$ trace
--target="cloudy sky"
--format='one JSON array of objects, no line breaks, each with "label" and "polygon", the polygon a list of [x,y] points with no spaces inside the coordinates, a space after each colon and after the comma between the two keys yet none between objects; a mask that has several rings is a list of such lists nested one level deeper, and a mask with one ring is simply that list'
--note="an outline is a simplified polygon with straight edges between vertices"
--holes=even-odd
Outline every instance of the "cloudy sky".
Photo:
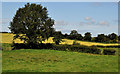
[{"label": "cloudy sky", "polygon": [[[117,2],[40,2],[35,4],[40,4],[45,7],[47,7],[49,16],[53,19],[55,20],[55,26],[54,26],[57,31],[62,31],[62,33],[70,33],[72,29],[73,30],[77,30],[79,33],[84,34],[86,32],[91,32],[92,34],[92,36],[96,36],[98,34],[105,33],[103,34],[108,34],[113,32],[117,34],[118,32],[118,7]],[[2,25],[2,29],[0,31],[9,31],[8,26],[9,28],[9,22],[11,21],[15,14],[17,9],[23,7],[27,3],[23,2],[3,2],[2,5],[2,20],[1,18],[2,22],[0,22]]]}]

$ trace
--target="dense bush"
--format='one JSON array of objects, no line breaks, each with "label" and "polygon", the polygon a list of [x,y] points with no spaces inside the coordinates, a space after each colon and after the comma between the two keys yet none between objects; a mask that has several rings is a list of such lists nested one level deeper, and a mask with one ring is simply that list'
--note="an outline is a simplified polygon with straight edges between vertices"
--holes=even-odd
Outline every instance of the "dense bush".
[{"label": "dense bush", "polygon": [[52,49],[56,50],[60,50],[67,51],[65,50],[74,51],[86,53],[99,54],[101,53],[101,50],[97,48],[87,46],[79,45],[54,45]]},{"label": "dense bush", "polygon": [[104,55],[115,55],[115,53],[116,51],[112,49],[104,49],[103,52]]},{"label": "dense bush", "polygon": [[80,45],[57,45],[48,43],[46,44],[32,45],[32,47],[28,46],[30,45],[19,43],[21,44],[16,43],[14,44],[13,45],[13,50],[16,49],[51,49],[55,50],[68,51],[74,51],[86,53],[99,54],[101,53],[101,50],[95,47],[92,47]]},{"label": "dense bush", "polygon": [[[11,46],[13,46],[13,50],[16,49],[50,49],[64,51],[72,51],[86,53],[99,54],[101,54],[101,50],[100,49],[99,50],[97,46],[91,46],[77,45],[61,45],[49,44],[51,43],[44,44],[32,45],[32,47],[29,46],[29,45],[21,43],[15,43]],[[106,55],[115,55],[115,53],[116,51],[112,49],[105,49],[107,48],[103,49],[103,54]]]},{"label": "dense bush", "polygon": [[52,48],[52,44],[49,43],[45,44],[35,44],[37,45],[33,44],[31,45],[20,43],[13,43],[12,45],[13,49],[11,50],[18,49],[51,49]]}]

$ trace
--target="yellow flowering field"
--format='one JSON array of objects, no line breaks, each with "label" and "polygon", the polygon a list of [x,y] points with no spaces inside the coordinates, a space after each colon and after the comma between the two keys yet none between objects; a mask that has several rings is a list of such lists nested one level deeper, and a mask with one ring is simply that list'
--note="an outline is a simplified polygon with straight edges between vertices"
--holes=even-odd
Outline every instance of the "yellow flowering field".
[{"label": "yellow flowering field", "polygon": [[[14,34],[4,33],[0,33],[0,43],[12,43],[13,38]],[[106,46],[110,45],[108,46],[113,45],[119,45],[117,43],[113,44],[108,43],[110,44],[98,43],[94,42],[80,41],[76,41],[82,45],[92,46],[93,45],[99,45]],[[63,39],[63,42],[59,43],[62,44],[71,44],[69,45],[73,44],[73,42],[74,40],[67,39]],[[53,43],[53,42],[52,38],[54,37],[51,37],[47,40],[43,41],[43,43]],[[23,41],[20,41],[18,38],[17,40],[16,38],[15,43],[23,43]],[[2,38],[1,39],[1,37],[2,37]]]}]

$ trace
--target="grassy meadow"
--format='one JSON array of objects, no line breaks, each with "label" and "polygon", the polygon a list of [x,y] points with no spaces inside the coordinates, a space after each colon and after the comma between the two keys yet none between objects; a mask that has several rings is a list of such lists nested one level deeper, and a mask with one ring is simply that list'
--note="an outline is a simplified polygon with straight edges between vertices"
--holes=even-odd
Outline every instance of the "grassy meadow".
[{"label": "grassy meadow", "polygon": [[3,58],[2,67],[3,72],[117,72],[118,70],[118,56],[98,55],[88,54],[84,53],[72,52],[61,51],[51,50],[41,49],[43,50],[39,50],[25,49],[27,50],[22,49],[21,50],[7,51],[3,51],[2,54]]},{"label": "grassy meadow", "polygon": [[[13,50],[12,52],[10,45],[12,42],[12,40],[13,34],[3,33],[2,36],[2,48],[6,51],[2,51],[2,71],[5,72],[118,72],[118,55],[100,55],[94,54],[84,53],[68,51],[59,51],[55,50],[41,49],[27,49]],[[117,45],[115,44],[108,44],[98,43],[92,42],[78,41],[81,44],[89,46],[94,45],[105,45],[103,46],[112,45]],[[74,40],[63,39],[66,41],[61,43],[62,44],[72,44]],[[48,42],[47,40],[43,43],[53,43],[52,38],[49,38]],[[17,43],[23,43],[19,40],[16,40]],[[117,50],[117,52],[116,54],[118,53],[118,49],[116,48],[112,48]],[[102,50],[103,50],[103,48],[99,48]]]}]

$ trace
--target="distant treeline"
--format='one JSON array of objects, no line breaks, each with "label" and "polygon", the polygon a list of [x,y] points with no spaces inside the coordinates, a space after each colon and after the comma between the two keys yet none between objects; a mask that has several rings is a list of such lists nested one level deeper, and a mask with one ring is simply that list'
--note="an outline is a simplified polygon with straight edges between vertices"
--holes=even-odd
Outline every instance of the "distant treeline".
[{"label": "distant treeline", "polygon": [[[66,34],[62,34],[62,32],[61,31],[57,31],[52,34],[55,36],[56,36],[57,34],[58,38],[63,39],[63,38],[75,40],[87,41],[96,42],[109,43],[116,43],[120,42],[120,35],[118,35],[114,33],[108,34],[109,35],[102,34],[98,34],[97,37],[92,37],[92,34],[89,32],[87,32],[83,35],[85,36],[83,36],[76,31],[77,30],[72,30],[70,34],[64,33]],[[1,33],[12,33],[10,32],[0,32]]]},{"label": "distant treeline", "polygon": [[[85,36],[83,36],[76,31],[77,30],[72,30],[70,34],[64,33],[66,34],[62,34],[62,32],[61,31],[55,32],[60,35],[58,36],[60,37],[69,39],[78,40],[87,41],[96,42],[109,43],[118,43],[120,40],[120,35],[118,36],[117,34],[113,33],[107,35],[103,34],[98,34],[97,37],[93,37],[90,35],[93,35],[89,32],[87,32],[83,35]],[[56,35],[57,34],[55,34],[55,35]]]}]

